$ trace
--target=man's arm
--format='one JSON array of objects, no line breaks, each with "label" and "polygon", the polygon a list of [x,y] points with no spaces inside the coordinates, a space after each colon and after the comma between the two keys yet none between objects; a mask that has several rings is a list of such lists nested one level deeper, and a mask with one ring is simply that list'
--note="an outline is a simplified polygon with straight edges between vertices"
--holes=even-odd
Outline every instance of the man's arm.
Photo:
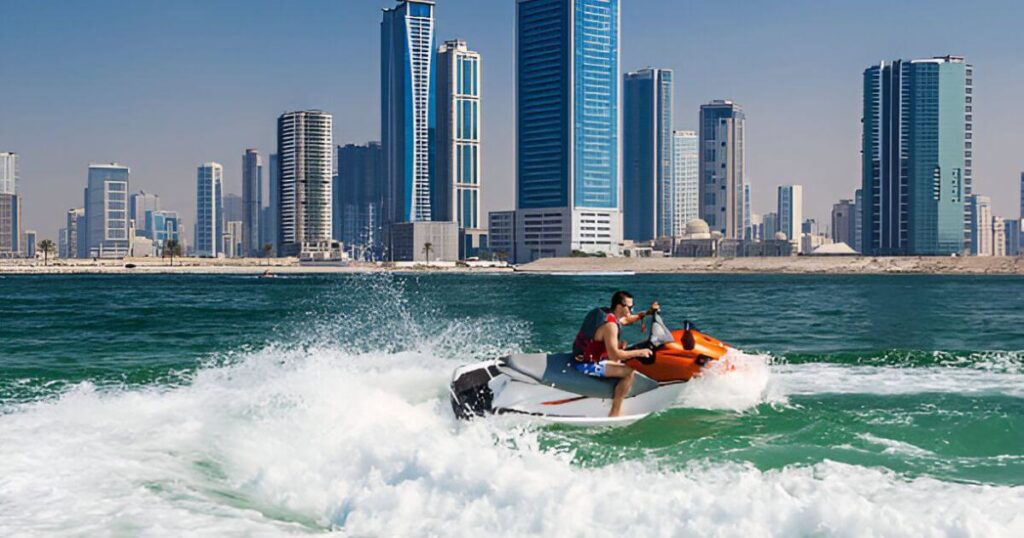
[{"label": "man's arm", "polygon": [[604,332],[602,339],[608,354],[609,359],[620,363],[630,359],[650,357],[652,353],[650,349],[623,350],[619,348],[619,334],[618,325],[614,323],[606,323],[598,332]]},{"label": "man's arm", "polygon": [[637,322],[642,320],[645,316],[652,315],[661,308],[656,300],[647,311],[634,314],[624,317],[621,321],[622,325],[631,325]]}]

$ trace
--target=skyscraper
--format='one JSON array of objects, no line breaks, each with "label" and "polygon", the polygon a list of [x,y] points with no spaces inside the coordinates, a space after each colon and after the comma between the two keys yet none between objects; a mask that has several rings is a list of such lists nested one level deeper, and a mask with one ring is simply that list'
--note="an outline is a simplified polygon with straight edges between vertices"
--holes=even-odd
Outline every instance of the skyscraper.
[{"label": "skyscraper", "polygon": [[434,84],[435,49],[433,0],[403,0],[394,8],[384,10],[381,28],[381,133],[384,158],[386,222],[391,223],[431,220],[431,189],[434,170],[431,155],[434,150],[435,107]]},{"label": "skyscraper", "polygon": [[17,256],[21,249],[20,240],[21,236],[22,208],[21,198],[18,192],[18,181],[19,177],[18,154],[11,152],[1,152],[0,157],[0,257],[10,257]]},{"label": "skyscraper", "polygon": [[868,255],[946,255],[963,251],[969,242],[969,230],[973,219],[965,205],[971,193],[973,144],[972,135],[972,67],[959,57],[948,56],[922,60],[898,60],[869,67],[864,73],[862,173],[863,207],[863,250]]},{"label": "skyscraper", "polygon": [[279,184],[279,254],[287,256],[296,256],[303,252],[317,251],[324,252],[329,251],[331,246],[332,176],[332,152],[333,146],[332,115],[318,110],[309,110],[284,113],[278,120],[278,156],[280,169]]},{"label": "skyscraper", "polygon": [[971,206],[970,213],[973,218],[971,233],[971,254],[977,256],[993,256],[993,243],[991,201],[989,197],[980,195],[972,195],[967,199]]},{"label": "skyscraper", "polygon": [[619,20],[619,0],[518,0],[516,39],[516,148],[517,256],[521,262],[548,256],[567,256],[574,250],[616,253],[623,234],[619,187]]},{"label": "skyscraper", "polygon": [[277,256],[277,248],[279,244],[279,237],[280,229],[278,225],[278,220],[280,212],[279,198],[280,194],[280,162],[276,153],[269,155],[268,162],[269,167],[268,174],[268,205],[263,210],[264,248],[267,244],[271,245],[271,253]]},{"label": "skyscraper", "polygon": [[673,225],[672,236],[681,237],[685,231],[685,224],[699,217],[699,173],[698,137],[696,132],[677,130],[673,132],[673,182],[672,191],[674,196],[672,221]]},{"label": "skyscraper", "polygon": [[744,234],[743,239],[753,240],[751,228],[751,187],[749,183],[743,183],[743,226]]},{"label": "skyscraper", "polygon": [[11,152],[0,152],[0,194],[6,194],[13,195],[18,192],[19,168],[18,161],[18,154]]},{"label": "skyscraper", "polygon": [[354,259],[377,259],[381,254],[380,249],[383,245],[381,223],[381,213],[383,209],[383,157],[380,142],[369,142],[365,145],[350,144],[337,147],[337,166],[338,174],[334,179],[333,237],[341,242]]},{"label": "skyscraper", "polygon": [[148,229],[147,212],[156,211],[160,209],[159,196],[154,194],[141,191],[130,195],[130,212],[129,216],[134,222],[136,234],[143,237],[152,238],[152,236]]},{"label": "skyscraper", "polygon": [[802,185],[789,185],[778,187],[778,207],[777,211],[778,217],[778,230],[786,234],[788,240],[797,242],[799,244],[802,232],[803,221],[802,206]]},{"label": "skyscraper", "polygon": [[648,68],[623,75],[623,238],[640,242],[671,235],[676,225],[673,221],[675,196],[673,191],[672,162],[673,72],[668,69]]},{"label": "skyscraper", "polygon": [[437,51],[437,91],[436,174],[432,197],[432,220],[456,221],[460,232],[459,257],[463,259],[477,255],[479,249],[486,244],[486,223],[482,221],[481,202],[480,116],[481,60],[479,54],[468,49],[464,40],[452,40],[444,43]]},{"label": "skyscraper", "polygon": [[223,168],[221,164],[214,162],[207,162],[197,168],[196,199],[195,250],[197,256],[215,257],[220,253],[221,239],[224,230],[223,187]]},{"label": "skyscraper", "polygon": [[854,229],[852,238],[853,244],[849,245],[859,253],[863,253],[863,209],[864,205],[862,189],[856,189],[854,197],[855,205],[853,209],[854,221],[853,229]]},{"label": "skyscraper", "polygon": [[993,256],[1007,256],[1007,249],[1005,231],[1005,222],[1002,217],[994,216],[992,219],[992,250]]},{"label": "skyscraper", "polygon": [[[1019,222],[1024,229],[1024,172],[1021,172],[1020,179],[1020,203]],[[1024,234],[1021,234],[1021,240],[1018,246],[1020,248],[1024,248]]]},{"label": "skyscraper", "polygon": [[90,165],[88,171],[88,186],[85,190],[85,224],[84,231],[80,226],[78,233],[85,233],[84,255],[89,257],[112,258],[120,258],[128,255],[130,244],[129,229],[129,184],[130,168],[115,163],[105,165],[99,164]]},{"label": "skyscraper", "polygon": [[148,212],[148,220],[147,229],[151,234],[151,238],[158,252],[162,254],[162,250],[168,240],[173,240],[181,242],[181,222],[177,212],[160,210]]},{"label": "skyscraper", "polygon": [[0,193],[0,258],[7,257],[16,257],[20,255],[22,249],[21,242],[22,205],[20,195]]},{"label": "skyscraper", "polygon": [[762,234],[764,240],[775,240],[775,234],[780,231],[779,228],[779,217],[777,212],[768,212],[762,216],[762,224],[763,230]]},{"label": "skyscraper", "polygon": [[242,231],[242,255],[251,256],[257,256],[261,254],[262,245],[261,216],[263,204],[263,194],[262,190],[263,172],[262,161],[258,150],[250,148],[245,150],[242,162],[242,202],[243,206]]},{"label": "skyscraper", "polygon": [[[222,208],[223,206],[222,218],[223,222],[236,221],[243,221],[245,210],[244,202],[242,196],[232,193],[225,193],[222,196]],[[238,238],[241,239],[240,233]]]},{"label": "skyscraper", "polygon": [[1020,249],[1021,243],[1021,221],[1017,219],[1008,219],[1004,221],[1005,227],[1005,241],[1006,255],[1011,256],[1018,256],[1022,250]]},{"label": "skyscraper", "polygon": [[701,106],[700,114],[700,190],[701,218],[706,221],[712,231],[719,231],[728,239],[742,239],[746,219],[744,215],[743,187],[745,183],[744,146],[745,115],[739,105],[727,100],[716,100]]},{"label": "skyscraper", "polygon": [[852,200],[844,199],[833,205],[831,217],[831,231],[833,243],[844,243],[852,248],[854,229],[854,221],[853,216],[855,205]]}]

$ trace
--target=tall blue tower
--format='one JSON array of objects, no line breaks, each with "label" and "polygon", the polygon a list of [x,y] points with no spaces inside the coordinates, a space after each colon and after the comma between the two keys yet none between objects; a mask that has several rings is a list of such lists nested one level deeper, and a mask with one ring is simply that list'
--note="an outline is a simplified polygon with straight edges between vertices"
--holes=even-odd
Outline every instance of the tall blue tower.
[{"label": "tall blue tower", "polygon": [[970,226],[973,220],[968,202],[972,184],[973,69],[961,57],[948,56],[921,60],[898,60],[869,67],[864,73],[862,173],[862,242],[865,255],[945,255],[964,252],[970,243]]},{"label": "tall blue tower", "polygon": [[648,68],[624,75],[623,97],[623,206],[624,238],[636,241],[646,241],[673,234],[674,218],[672,111],[673,75],[672,70]]},{"label": "tall blue tower", "polygon": [[381,143],[384,156],[385,200],[385,221],[389,223],[431,220],[431,186],[433,182],[433,162],[435,117],[434,75],[436,62],[433,0],[403,0],[394,8],[384,10],[381,26]]},{"label": "tall blue tower", "polygon": [[622,237],[620,190],[619,98],[621,81],[619,73],[620,0],[517,0],[516,79],[517,111],[517,227],[525,231],[517,239],[516,257],[520,262],[547,256],[567,256],[573,250],[615,252]]}]

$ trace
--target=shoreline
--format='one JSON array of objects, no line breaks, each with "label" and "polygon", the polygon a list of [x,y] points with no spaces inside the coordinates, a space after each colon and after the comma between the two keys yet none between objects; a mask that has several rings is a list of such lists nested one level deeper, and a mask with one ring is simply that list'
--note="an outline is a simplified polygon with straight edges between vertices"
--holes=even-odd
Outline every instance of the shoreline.
[{"label": "shoreline", "polygon": [[63,274],[239,274],[259,275],[267,271],[273,274],[319,274],[342,273],[405,272],[473,274],[484,273],[561,274],[708,274],[922,274],[949,275],[1024,275],[1024,257],[887,257],[843,256],[827,257],[797,256],[778,258],[547,258],[515,267],[491,266],[485,263],[458,264],[444,263],[428,265],[420,263],[385,264],[357,262],[347,264],[301,263],[295,258],[260,259],[256,258],[226,259],[180,258],[172,266],[165,260],[154,258],[128,258],[121,260],[52,260],[47,266],[38,260],[0,260],[0,275]]},{"label": "shoreline", "polygon": [[869,275],[900,274],[965,275],[1024,275],[1024,257],[882,257],[860,256],[795,256],[788,257],[688,258],[572,258],[542,259],[517,268],[518,272],[545,273],[630,272],[648,274],[820,274],[842,275],[865,274]]},{"label": "shoreline", "polygon": [[[173,267],[168,261],[157,258],[125,258],[105,260],[65,259],[51,260],[47,266],[41,260],[0,260],[0,275],[105,274],[220,274],[261,275],[266,272],[276,275],[281,274],[315,274],[393,272],[512,273],[512,267],[469,266],[452,263],[423,264],[405,263],[389,265],[365,262],[338,263],[314,262],[301,263],[297,258],[247,258],[225,259],[199,258],[175,258]],[[128,263],[135,267],[127,267]]]}]

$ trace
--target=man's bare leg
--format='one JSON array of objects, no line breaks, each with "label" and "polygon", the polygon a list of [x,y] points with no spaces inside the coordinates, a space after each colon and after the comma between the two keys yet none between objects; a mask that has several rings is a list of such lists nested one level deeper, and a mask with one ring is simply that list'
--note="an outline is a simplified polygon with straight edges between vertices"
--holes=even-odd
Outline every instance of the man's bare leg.
[{"label": "man's bare leg", "polygon": [[610,363],[605,366],[605,377],[620,378],[615,387],[613,395],[613,400],[609,417],[616,417],[621,415],[621,407],[624,400],[631,388],[634,380],[634,370],[627,366],[620,364],[612,364]]}]

